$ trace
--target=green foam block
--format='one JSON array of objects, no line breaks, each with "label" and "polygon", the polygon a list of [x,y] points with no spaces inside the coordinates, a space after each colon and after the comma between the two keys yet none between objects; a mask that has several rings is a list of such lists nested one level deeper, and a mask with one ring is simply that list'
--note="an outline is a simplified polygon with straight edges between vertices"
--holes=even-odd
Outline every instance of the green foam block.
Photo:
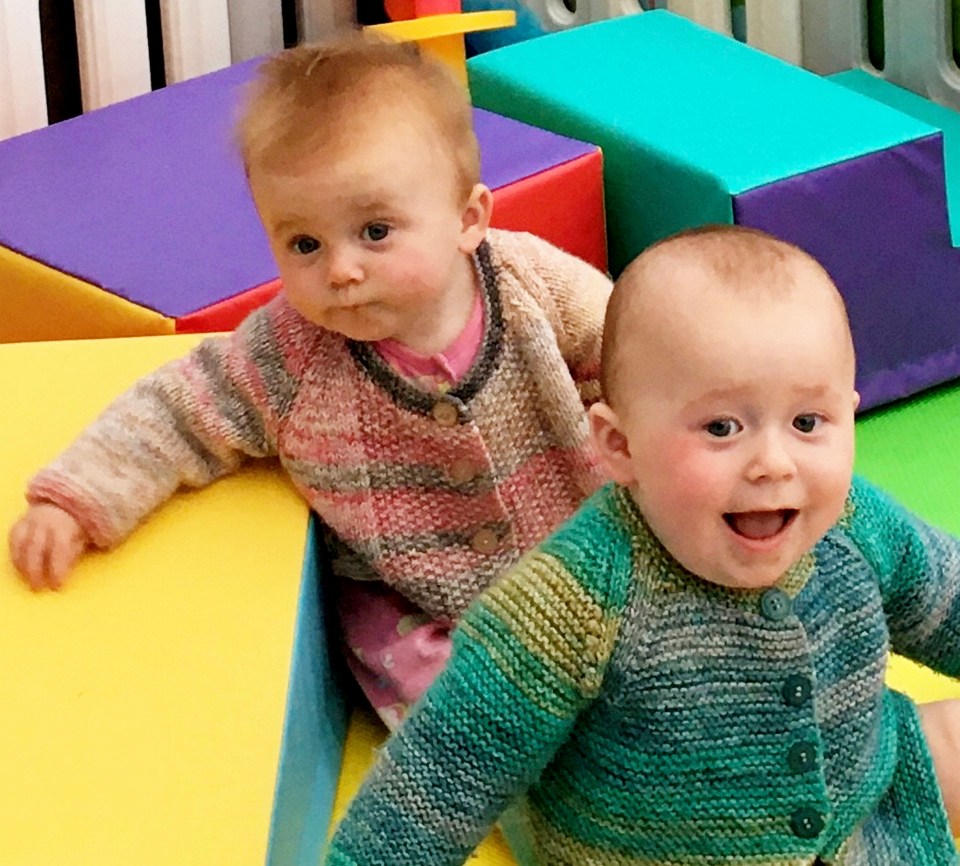
[{"label": "green foam block", "polygon": [[747,190],[935,133],[934,127],[875,101],[663,10],[608,20],[530,40],[477,56],[467,63],[474,104],[603,147],[611,266],[615,274],[641,249],[657,238],[696,223],[733,221],[731,197]]}]

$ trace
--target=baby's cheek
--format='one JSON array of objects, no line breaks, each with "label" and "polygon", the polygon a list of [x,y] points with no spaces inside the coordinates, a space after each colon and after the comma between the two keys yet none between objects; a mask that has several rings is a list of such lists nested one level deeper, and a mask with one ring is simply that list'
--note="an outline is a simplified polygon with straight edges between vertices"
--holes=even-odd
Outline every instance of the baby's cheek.
[{"label": "baby's cheek", "polygon": [[666,442],[657,461],[665,473],[672,477],[678,497],[683,498],[690,495],[701,496],[719,483],[724,476],[722,464],[717,458],[717,454],[707,449],[693,437],[676,437]]}]

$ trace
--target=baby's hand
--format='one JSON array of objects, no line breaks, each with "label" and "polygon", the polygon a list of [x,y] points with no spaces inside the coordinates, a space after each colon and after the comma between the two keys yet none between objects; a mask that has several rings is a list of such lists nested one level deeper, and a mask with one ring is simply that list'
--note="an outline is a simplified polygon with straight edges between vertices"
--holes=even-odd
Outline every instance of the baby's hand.
[{"label": "baby's hand", "polygon": [[40,503],[31,506],[10,530],[8,539],[11,558],[15,566],[34,591],[45,588],[58,589],[89,544],[89,540],[78,522],[67,512],[55,505],[47,503]]}]

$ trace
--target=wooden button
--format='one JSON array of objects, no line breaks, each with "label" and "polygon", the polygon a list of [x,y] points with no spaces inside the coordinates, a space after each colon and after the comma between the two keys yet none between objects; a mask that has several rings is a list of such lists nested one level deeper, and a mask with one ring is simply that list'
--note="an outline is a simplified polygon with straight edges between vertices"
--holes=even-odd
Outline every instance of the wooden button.
[{"label": "wooden button", "polygon": [[493,553],[499,545],[499,540],[496,534],[493,530],[485,528],[478,531],[471,540],[471,546],[477,553],[488,554]]},{"label": "wooden button", "polygon": [[442,427],[450,428],[456,426],[458,422],[458,412],[456,406],[450,402],[440,401],[435,404],[432,409],[432,415],[438,424]]},{"label": "wooden button", "polygon": [[450,478],[454,483],[459,485],[468,483],[478,476],[479,472],[478,468],[474,462],[465,458],[455,460],[450,469]]}]

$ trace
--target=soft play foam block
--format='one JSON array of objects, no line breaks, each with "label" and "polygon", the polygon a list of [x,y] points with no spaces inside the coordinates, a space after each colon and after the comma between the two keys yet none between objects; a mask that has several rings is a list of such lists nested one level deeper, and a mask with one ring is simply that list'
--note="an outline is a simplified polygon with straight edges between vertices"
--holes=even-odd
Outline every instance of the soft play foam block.
[{"label": "soft play foam block", "polygon": [[960,375],[960,254],[953,248],[946,207],[942,134],[935,126],[662,10],[586,25],[476,56],[467,63],[475,104],[600,146],[603,150],[610,266],[615,275],[650,242],[683,228],[709,222],[736,223],[760,227],[803,246],[821,260],[837,282],[848,304],[858,352],[858,384],[865,408],[896,399]]},{"label": "soft play foam block", "polygon": [[943,106],[860,69],[856,69],[830,75],[829,80],[897,110],[941,131],[943,140],[947,204],[953,245],[960,246],[960,113],[953,109]]},{"label": "soft play foam block", "polygon": [[[0,341],[228,329],[277,291],[276,270],[231,141],[231,129],[241,88],[252,76],[256,62],[247,62],[89,113],[0,143],[0,252],[0,306],[14,313],[0,316]],[[495,225],[533,231],[605,269],[606,252],[599,148],[479,110],[474,119],[482,151],[482,179],[495,191]],[[100,305],[86,301],[101,295]]]},{"label": "soft play foam block", "polygon": [[[31,593],[15,574],[4,549],[0,562],[0,743],[1,863],[19,866],[114,866],[135,863],[145,866],[246,866],[315,864],[327,826],[339,769],[346,714],[324,639],[321,588],[305,503],[272,465],[260,463],[201,491],[179,494],[114,551],[87,556],[61,592]],[[22,492],[30,473],[52,457],[116,394],[143,373],[184,352],[197,340],[193,336],[0,345],[0,402],[4,407],[4,449],[0,470],[0,517],[5,531],[23,508]]]}]

